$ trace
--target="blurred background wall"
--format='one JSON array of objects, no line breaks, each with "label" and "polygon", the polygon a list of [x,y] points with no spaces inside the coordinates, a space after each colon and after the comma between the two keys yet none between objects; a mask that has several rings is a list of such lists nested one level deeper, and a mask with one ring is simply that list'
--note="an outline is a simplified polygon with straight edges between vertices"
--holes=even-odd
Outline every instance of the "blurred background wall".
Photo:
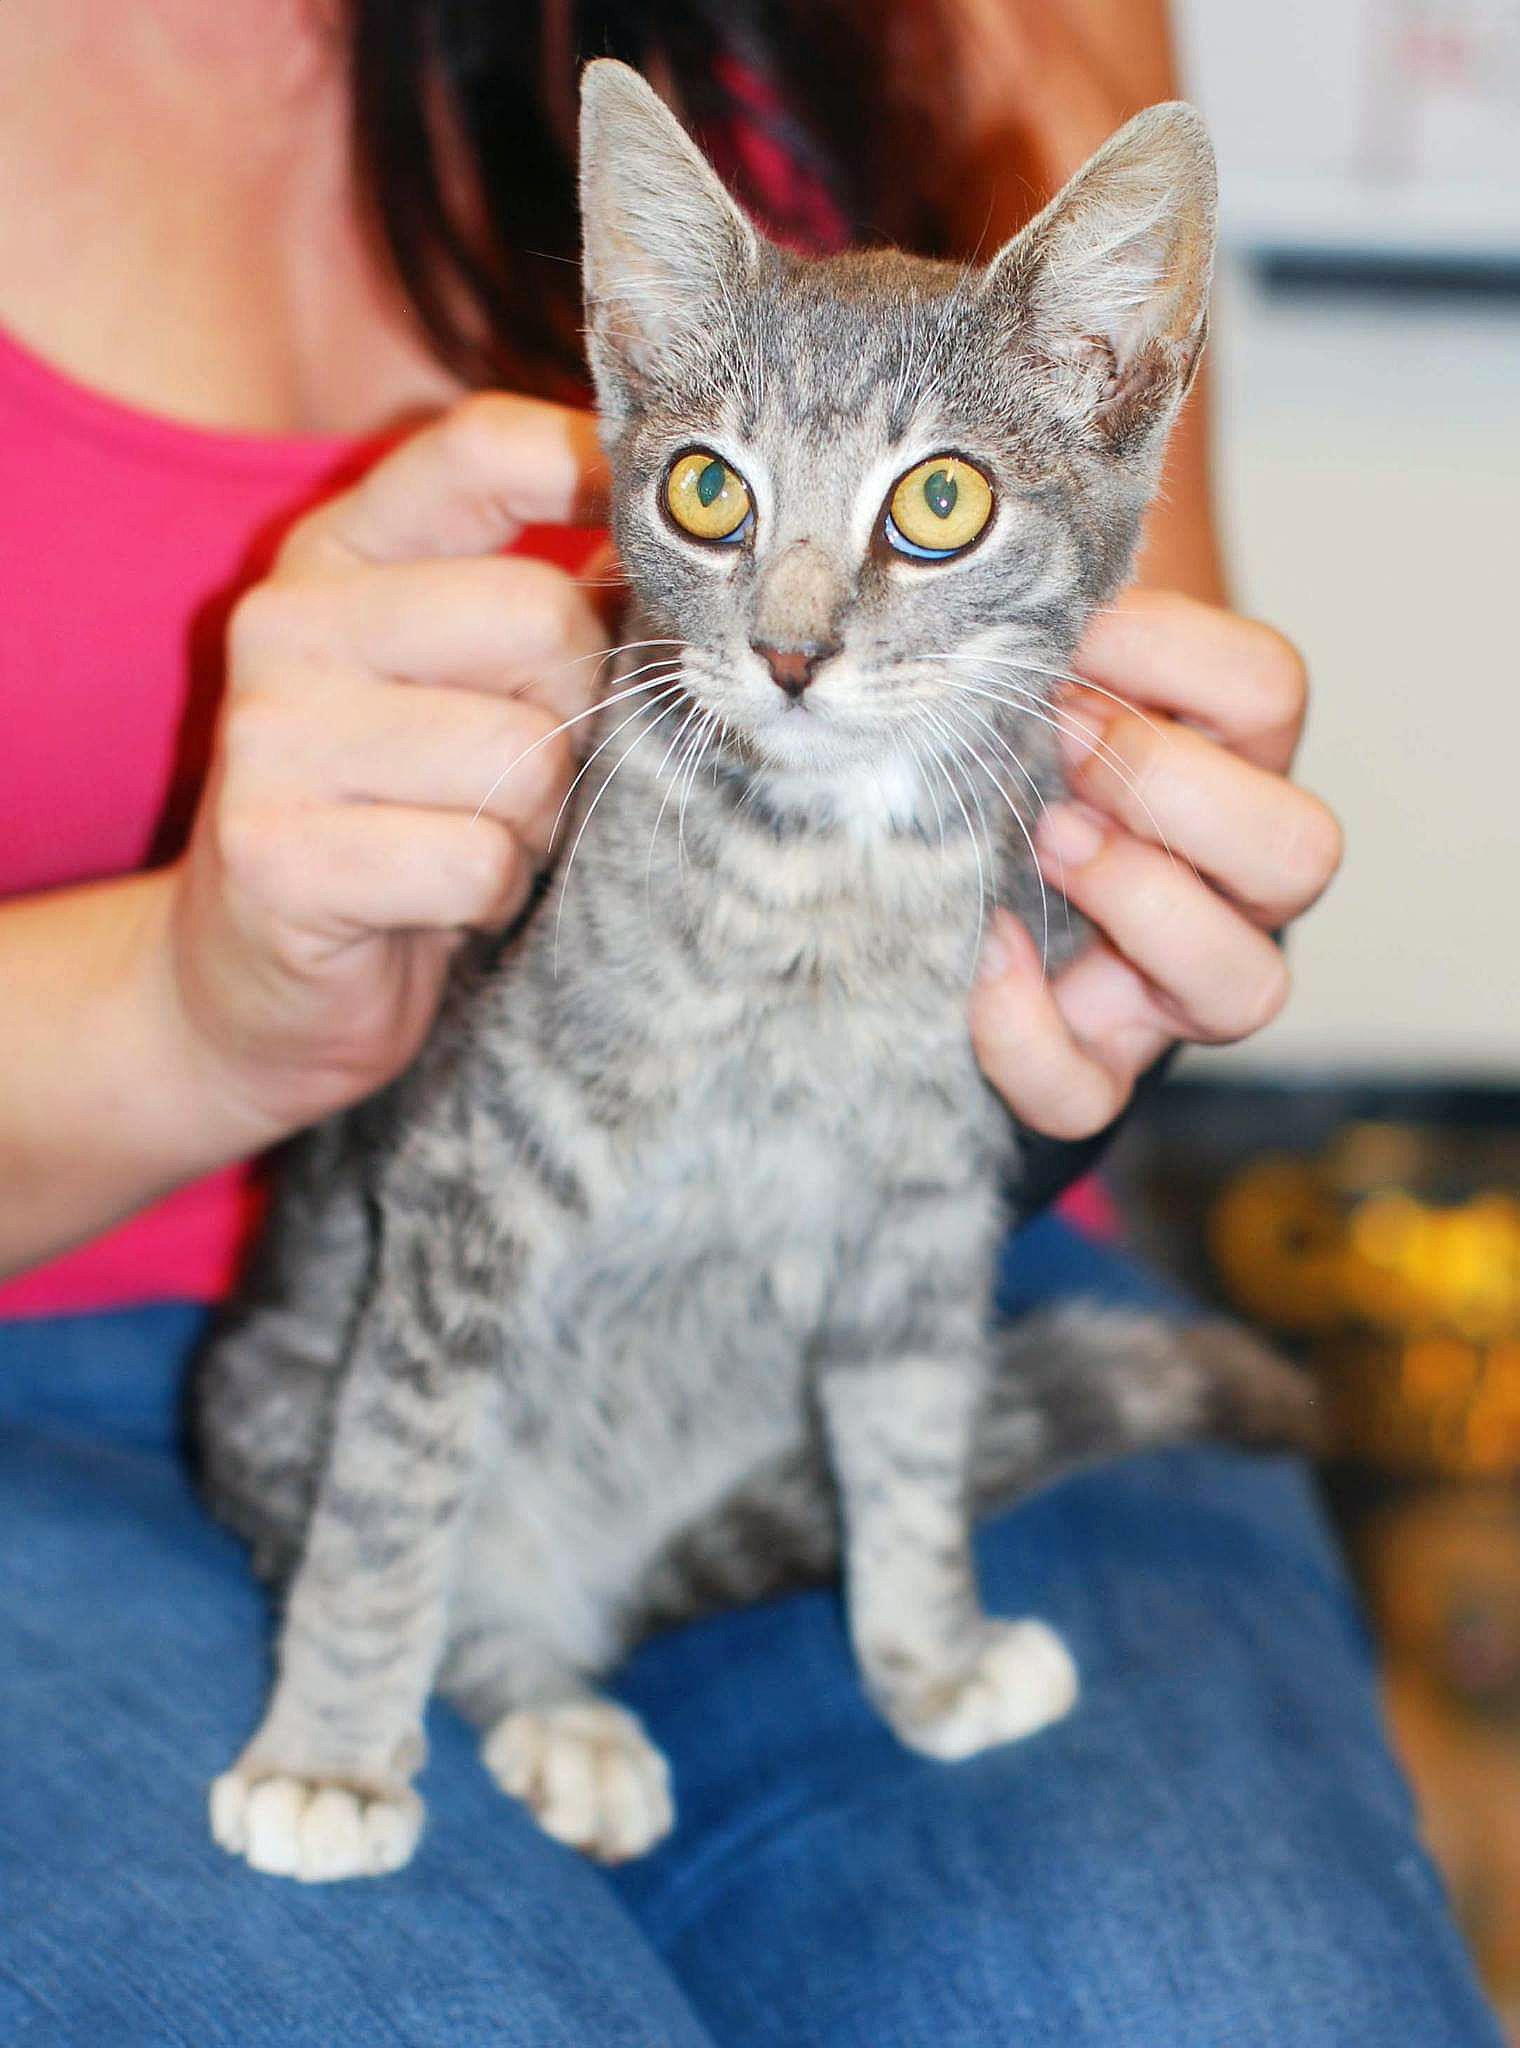
[{"label": "blurred background wall", "polygon": [[1210,1075],[1226,1070],[1459,1071],[1513,1076],[1520,1068],[1520,289],[1520,0],[1179,0],[1177,11],[1187,85],[1213,124],[1223,169],[1225,256],[1214,345],[1222,510],[1241,604],[1284,628],[1309,654],[1316,695],[1301,771],[1341,812],[1349,846],[1343,877],[1294,939],[1296,994],[1285,1017],[1250,1046],[1206,1058]]},{"label": "blurred background wall", "polygon": [[1385,1698],[1431,1840],[1515,2048],[1520,2048],[1520,554],[1520,0],[1175,0],[1187,86],[1210,119],[1222,163],[1224,249],[1214,342],[1221,510],[1241,604],[1288,631],[1307,652],[1316,688],[1301,772],[1342,814],[1348,842],[1344,874],[1292,939],[1296,992],[1285,1016],[1249,1046],[1189,1056],[1183,1077],[1129,1124],[1110,1166],[1133,1235],[1192,1286],[1256,1321],[1315,1372],[1327,1421],[1329,1498],[1358,1569],[1381,1648]]}]

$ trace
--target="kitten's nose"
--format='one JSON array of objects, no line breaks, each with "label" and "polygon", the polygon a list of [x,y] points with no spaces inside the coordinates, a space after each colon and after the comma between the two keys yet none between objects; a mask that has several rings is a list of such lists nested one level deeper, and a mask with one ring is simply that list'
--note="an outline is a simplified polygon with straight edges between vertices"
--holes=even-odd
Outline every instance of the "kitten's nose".
[{"label": "kitten's nose", "polygon": [[756,640],[752,645],[754,652],[765,662],[775,683],[793,701],[799,700],[813,680],[817,667],[839,651],[837,643],[808,642],[794,647],[783,648]]}]

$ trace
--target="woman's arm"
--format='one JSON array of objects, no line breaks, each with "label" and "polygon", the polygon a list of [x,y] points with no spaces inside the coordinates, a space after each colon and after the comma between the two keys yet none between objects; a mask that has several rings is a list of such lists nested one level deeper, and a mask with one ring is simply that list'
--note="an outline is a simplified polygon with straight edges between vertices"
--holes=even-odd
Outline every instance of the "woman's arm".
[{"label": "woman's arm", "polygon": [[594,608],[562,571],[497,553],[526,523],[591,517],[603,487],[592,422],[563,408],[493,397],[470,401],[399,448],[363,482],[294,528],[272,576],[239,605],[229,640],[228,688],[211,775],[185,857],[167,870],[0,907],[0,1273],[66,1248],[195,1176],[248,1154],[385,1083],[413,1055],[432,1018],[458,931],[503,923],[525,899],[569,777],[572,751],[559,723],[589,701],[604,633]]},{"label": "woman's arm", "polygon": [[[1251,1036],[1275,1015],[1288,994],[1287,966],[1271,935],[1310,907],[1340,863],[1340,831],[1327,808],[1288,779],[1307,708],[1307,676],[1299,654],[1279,633],[1223,609],[1225,582],[1211,504],[1206,378],[1199,378],[1172,438],[1162,492],[1149,515],[1137,588],[1094,621],[1074,666],[1093,686],[1072,692],[1063,707],[1101,743],[1069,754],[1074,803],[1055,807],[1038,835],[1044,872],[1098,927],[1098,943],[1049,983],[1029,932],[1000,914],[972,1004],[973,1034],[984,1069],[1028,1128],[1052,1139],[1086,1140],[1121,1114],[1139,1077],[1177,1041],[1220,1042]],[[959,47],[971,164],[952,213],[962,241],[994,246],[1065,182],[1124,119],[1178,91],[1165,0],[948,0]]]},{"label": "woman's arm", "polygon": [[[942,199],[954,239],[969,253],[997,248],[1079,169],[1110,134],[1143,107],[1177,96],[1178,84],[1166,0],[948,0],[948,18],[961,76],[955,102],[965,151],[956,155],[956,179]],[[1148,519],[1138,580],[1151,587],[1177,590],[1212,603],[1225,602],[1225,572],[1214,519],[1210,471],[1208,374],[1204,368],[1171,439],[1163,487]]]},{"label": "woman's arm", "polygon": [[183,1181],[260,1147],[275,1135],[218,1083],[214,1064],[180,1015],[167,960],[171,875],[163,871],[0,906],[0,1211],[0,1272],[8,1272],[111,1224]]}]

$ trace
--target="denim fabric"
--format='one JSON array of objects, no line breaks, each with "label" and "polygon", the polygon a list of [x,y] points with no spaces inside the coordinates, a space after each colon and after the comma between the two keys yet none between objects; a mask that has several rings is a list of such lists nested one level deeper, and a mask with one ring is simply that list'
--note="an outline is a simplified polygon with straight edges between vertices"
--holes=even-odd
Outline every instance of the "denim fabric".
[{"label": "denim fabric", "polygon": [[[1289,1464],[1204,1451],[1155,1456],[1068,1483],[982,1532],[981,1557],[991,1605],[1049,1616],[1074,1645],[1086,1688],[1073,1718],[1029,1742],[949,1768],[913,1758],[888,1737],[861,1697],[833,1595],[802,1595],[677,1632],[644,1648],[619,1683],[672,1758],[681,1818],[674,1838],[644,1862],[604,1875],[543,1837],[484,1777],[468,1730],[446,1709],[430,1716],[429,1826],[413,1866],[393,1878],[315,1890],[251,1874],[208,1842],[204,1788],[255,1725],[267,1679],[268,1618],[237,1546],[204,1518],[175,1455],[176,1386],[199,1314],[167,1307],[0,1327],[0,2041],[8,2048],[339,2048],[402,2043],[435,2048],[808,2048],[1493,2048],[1497,2042],[1379,1729],[1363,1633],[1303,1475]],[[1003,1273],[1008,1306],[1074,1290],[1144,1300],[1152,1284],[1048,1218],[1024,1232]]]}]

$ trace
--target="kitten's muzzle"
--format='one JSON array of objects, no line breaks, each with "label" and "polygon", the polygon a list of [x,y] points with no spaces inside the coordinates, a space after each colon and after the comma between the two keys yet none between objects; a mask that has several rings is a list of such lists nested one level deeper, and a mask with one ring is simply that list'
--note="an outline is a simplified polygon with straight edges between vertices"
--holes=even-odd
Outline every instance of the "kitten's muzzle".
[{"label": "kitten's muzzle", "polygon": [[814,679],[817,667],[840,651],[838,642],[808,642],[792,647],[778,647],[762,641],[753,641],[751,645],[755,653],[765,664],[778,688],[793,701],[799,701]]}]

